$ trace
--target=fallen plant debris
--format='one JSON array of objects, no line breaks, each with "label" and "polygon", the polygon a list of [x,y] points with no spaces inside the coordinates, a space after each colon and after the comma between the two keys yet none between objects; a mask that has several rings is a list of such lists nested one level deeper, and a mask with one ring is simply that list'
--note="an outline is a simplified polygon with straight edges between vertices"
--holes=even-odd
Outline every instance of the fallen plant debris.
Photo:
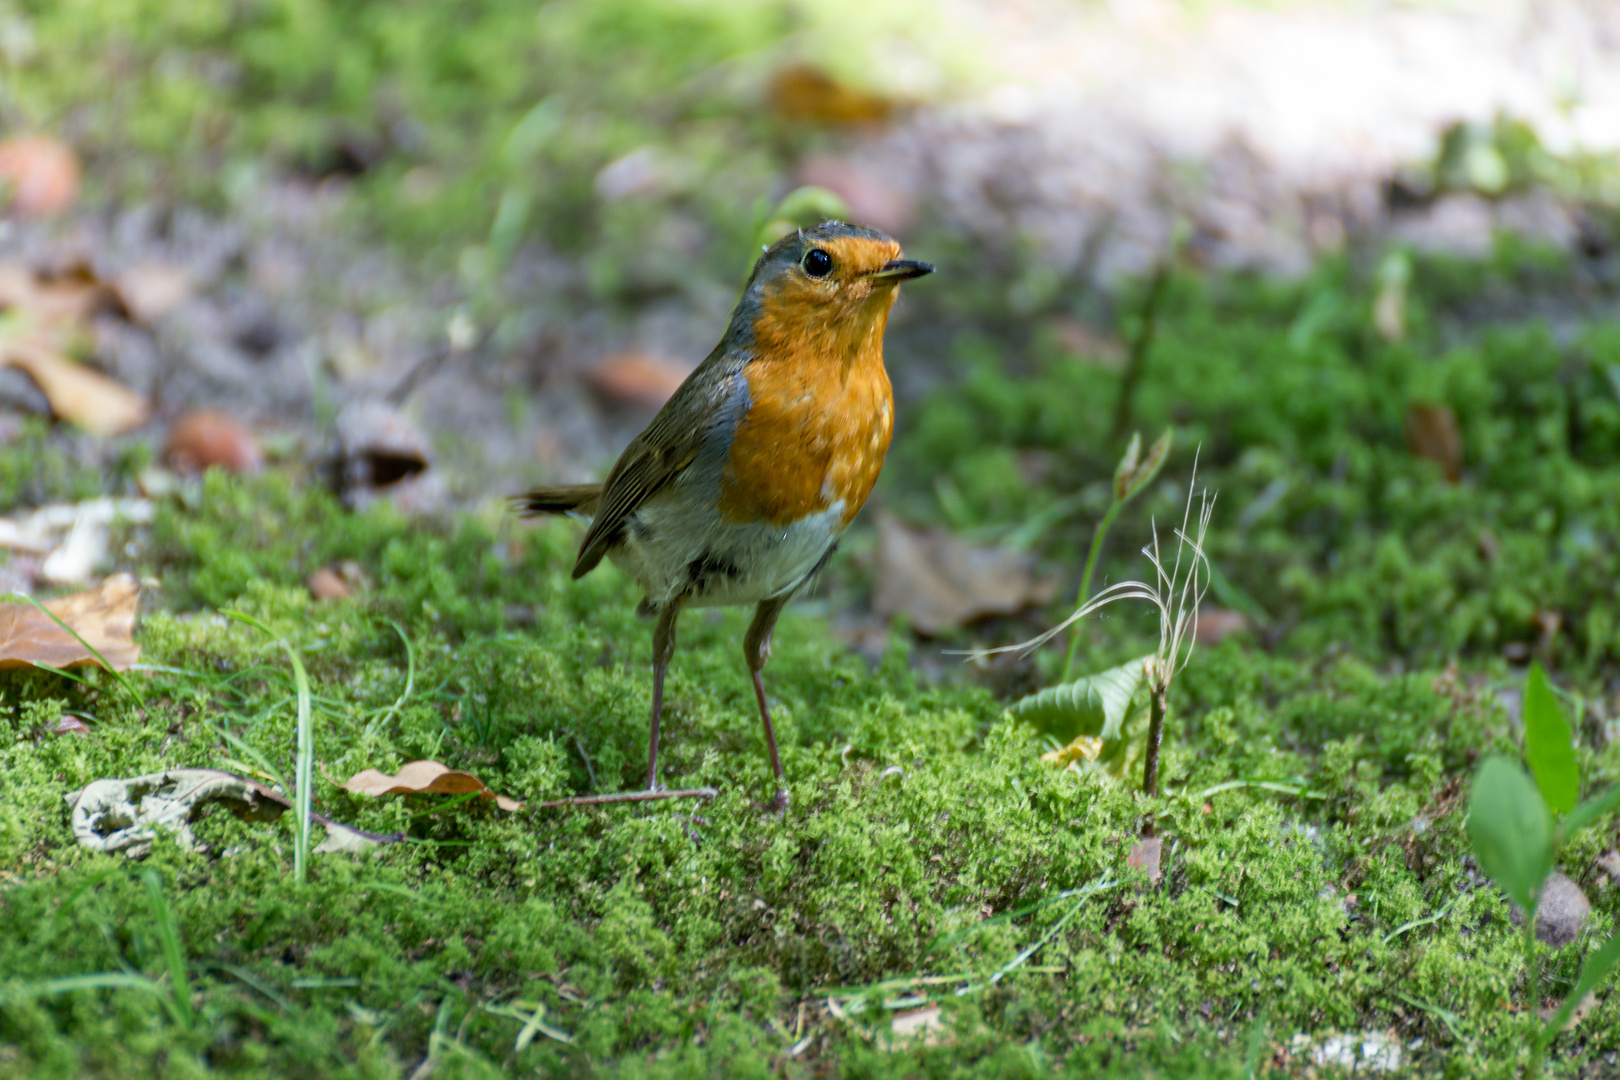
[{"label": "fallen plant debris", "polygon": [[1028,553],[969,545],[945,531],[913,529],[888,513],[877,515],[879,536],[872,607],[882,618],[905,617],[917,633],[932,637],[978,619],[999,615],[1011,615],[1049,602],[1055,591],[1055,581],[1037,576],[1035,558]]},{"label": "fallen plant debris", "polygon": [[1437,463],[1450,483],[1461,481],[1464,449],[1460,430],[1455,412],[1449,406],[1427,403],[1416,403],[1409,407],[1405,420],[1406,434],[1410,448],[1416,456]]},{"label": "fallen plant debris", "polygon": [[117,275],[112,282],[112,289],[125,312],[137,323],[149,326],[190,299],[194,288],[191,278],[184,270],[166,262],[148,259],[132,265]]},{"label": "fallen plant debris", "polygon": [[[244,821],[271,822],[293,806],[291,800],[261,784],[228,772],[210,769],[175,769],[128,778],[100,779],[63,797],[69,806],[72,831],[79,844],[107,854],[121,852],[136,859],[147,854],[158,831],[172,832],[179,846],[188,851],[205,851],[189,827],[214,804],[219,804]],[[313,850],[325,853],[358,851],[374,845],[398,842],[404,834],[383,835],[365,832],[312,813],[311,817],[327,828],[329,838]]]},{"label": "fallen plant debris", "polygon": [[40,557],[39,577],[54,584],[80,584],[90,579],[97,565],[106,557],[110,527],[119,520],[138,525],[150,524],[153,516],[153,505],[145,499],[117,499],[104,497],[73,504],[53,504],[41,507],[22,518],[0,518],[0,548]]},{"label": "fallen plant debris", "polygon": [[200,473],[215,465],[235,473],[250,473],[258,471],[263,466],[263,453],[255,436],[240,420],[217,410],[201,409],[189,412],[176,421],[170,430],[164,453],[165,460],[177,471],[184,474]]},{"label": "fallen plant debris", "polygon": [[114,671],[126,671],[140,659],[140,648],[132,638],[141,585],[130,575],[121,573],[108,577],[98,588],[45,602],[39,607],[27,602],[0,602],[0,669],[42,666],[65,669],[104,662]]},{"label": "fallen plant debris", "polygon": [[376,797],[393,794],[412,794],[476,795],[493,801],[502,810],[510,812],[523,808],[523,803],[493,792],[475,774],[450,768],[436,761],[420,760],[406,763],[392,776],[375,769],[362,770],[339,787],[352,793]]},{"label": "fallen plant debris", "polygon": [[55,417],[75,424],[93,434],[107,436],[125,433],[142,425],[150,414],[150,406],[145,398],[103,374],[68,359],[35,334],[15,333],[0,335],[0,366],[14,367],[26,373],[45,396]]},{"label": "fallen plant debris", "polygon": [[622,352],[606,356],[593,363],[584,373],[584,381],[593,391],[610,404],[648,411],[658,410],[691,374],[693,365],[657,355],[637,352]]}]

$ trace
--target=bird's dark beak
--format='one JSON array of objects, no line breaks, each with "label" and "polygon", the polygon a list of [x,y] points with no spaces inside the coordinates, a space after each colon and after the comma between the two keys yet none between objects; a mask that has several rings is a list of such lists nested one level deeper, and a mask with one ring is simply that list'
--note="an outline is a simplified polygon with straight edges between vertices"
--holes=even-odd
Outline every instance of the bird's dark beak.
[{"label": "bird's dark beak", "polygon": [[911,260],[891,260],[880,269],[864,275],[867,280],[882,282],[897,282],[920,277],[933,273],[936,268],[929,263]]}]

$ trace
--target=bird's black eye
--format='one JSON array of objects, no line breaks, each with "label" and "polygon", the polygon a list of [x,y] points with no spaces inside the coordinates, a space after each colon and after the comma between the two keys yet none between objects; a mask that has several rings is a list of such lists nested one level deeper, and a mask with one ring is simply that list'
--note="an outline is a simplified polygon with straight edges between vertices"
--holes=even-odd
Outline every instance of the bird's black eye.
[{"label": "bird's black eye", "polygon": [[824,250],[817,248],[807,253],[804,257],[802,264],[805,271],[811,278],[822,278],[828,275],[833,267],[832,257]]}]

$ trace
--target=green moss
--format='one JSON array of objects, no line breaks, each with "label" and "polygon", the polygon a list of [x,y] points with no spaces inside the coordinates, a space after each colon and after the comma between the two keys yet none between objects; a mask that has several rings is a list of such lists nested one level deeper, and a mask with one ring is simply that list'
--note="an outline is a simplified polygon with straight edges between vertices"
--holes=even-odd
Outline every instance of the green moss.
[{"label": "green moss", "polygon": [[[1177,739],[1166,750],[1166,884],[1151,890],[1135,879],[1080,902],[1053,899],[1105,876],[1119,880],[1145,804],[1135,793],[1055,770],[982,689],[919,685],[898,645],[875,670],[846,654],[814,619],[784,619],[769,676],[794,803],[784,819],[760,811],[771,783],[739,651],[744,613],[697,613],[686,622],[670,685],[662,770],[667,784],[718,786],[714,804],[504,813],[479,804],[433,813],[432,797],[359,799],[318,780],[317,807],[337,819],[412,839],[363,858],[319,857],[306,887],[290,883],[291,827],[211,819],[198,826],[215,855],[188,855],[164,841],[145,862],[164,873],[196,988],[197,1028],[177,1029],[158,995],[127,989],[38,994],[40,980],[125,968],[159,977],[164,963],[143,886],[123,857],[92,856],[71,841],[60,796],[94,778],[238,759],[228,730],[289,776],[294,714],[284,658],[262,635],[212,612],[233,607],[265,620],[301,652],[315,682],[318,777],[430,757],[475,771],[495,789],[529,801],[640,784],[649,693],[646,626],[632,618],[634,589],[612,569],[570,583],[573,526],[528,527],[493,515],[429,529],[380,509],[356,517],[274,475],[241,484],[211,475],[199,511],[163,510],[146,554],[163,583],[140,634],[151,669],[135,678],[144,701],[45,674],[0,676],[0,1075],[407,1075],[436,1046],[444,1074],[803,1075],[1243,1075],[1252,1033],[1269,1062],[1296,1032],[1395,1030],[1423,1076],[1509,1058],[1516,1034],[1499,1003],[1515,994],[1517,940],[1493,892],[1475,887],[1447,780],[1508,733],[1495,703],[1426,672],[1391,678],[1349,658],[1308,667],[1231,643],[1199,654],[1177,688]],[[837,1017],[825,1007],[830,992],[919,975],[959,976],[938,986],[949,1045],[892,1048],[883,1010]],[[356,599],[313,605],[297,584],[311,568],[338,557],[360,561],[374,585]],[[515,1053],[521,1022],[485,1010],[515,1000],[542,1003],[571,1046],[541,1036]],[[1300,776],[1329,797],[1306,802],[1251,789],[1198,794],[1222,781]],[[1585,1061],[1616,1049],[1606,1003],[1571,1054]],[[47,734],[63,710],[94,718],[88,738]],[[985,980],[1069,916],[1059,933],[997,984]],[[1385,940],[1394,929],[1450,905],[1446,918]],[[1614,898],[1599,894],[1595,923],[1615,920]],[[1575,952],[1554,960],[1572,978]]]}]

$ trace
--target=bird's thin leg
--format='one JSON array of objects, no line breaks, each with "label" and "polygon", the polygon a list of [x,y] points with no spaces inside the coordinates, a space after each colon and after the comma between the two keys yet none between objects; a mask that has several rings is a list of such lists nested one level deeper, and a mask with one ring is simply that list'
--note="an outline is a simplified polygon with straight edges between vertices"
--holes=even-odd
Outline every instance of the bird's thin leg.
[{"label": "bird's thin leg", "polygon": [[769,658],[772,635],[776,621],[789,598],[784,596],[760,602],[745,637],[744,649],[754,688],[777,786],[777,793],[770,808],[777,811],[786,810],[790,800],[774,734],[761,673]]},{"label": "bird's thin leg", "polygon": [[682,603],[678,598],[660,609],[653,637],[653,666],[654,676],[651,713],[647,791],[657,791],[657,755],[665,673],[675,647],[675,629]]}]

